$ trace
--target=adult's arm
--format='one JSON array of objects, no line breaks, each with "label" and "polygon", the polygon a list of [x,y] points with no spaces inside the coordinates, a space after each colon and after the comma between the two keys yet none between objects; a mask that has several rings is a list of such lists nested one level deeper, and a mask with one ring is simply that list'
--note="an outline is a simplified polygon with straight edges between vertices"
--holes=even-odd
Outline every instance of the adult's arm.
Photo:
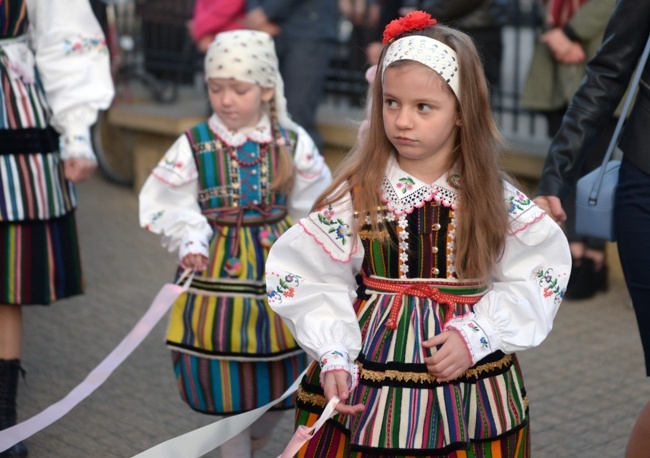
[{"label": "adult's arm", "polygon": [[596,55],[587,65],[585,77],[567,109],[562,125],[550,146],[543,170],[538,190],[538,195],[549,196],[566,197],[578,178],[581,167],[597,134],[604,126],[614,113],[629,83],[650,32],[650,0],[619,0],[605,31],[603,42]]}]

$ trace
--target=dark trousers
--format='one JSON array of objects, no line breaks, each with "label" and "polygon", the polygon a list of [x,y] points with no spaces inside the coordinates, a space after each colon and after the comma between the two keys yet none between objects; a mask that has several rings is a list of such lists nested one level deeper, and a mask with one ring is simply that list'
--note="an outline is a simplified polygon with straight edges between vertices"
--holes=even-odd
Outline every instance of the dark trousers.
[{"label": "dark trousers", "polygon": [[619,182],[616,193],[614,214],[615,220],[615,231],[619,254],[625,279],[633,304],[636,315],[645,357],[646,373],[650,377],[650,176],[641,170],[624,157],[620,169]]},{"label": "dark trousers", "polygon": [[316,126],[316,118],[317,110],[323,96],[325,83],[330,63],[335,47],[335,43],[319,40],[291,40],[279,35],[275,42],[280,64],[280,70],[284,83],[288,111],[293,121],[302,126],[312,138],[321,153],[323,145],[322,138]]}]

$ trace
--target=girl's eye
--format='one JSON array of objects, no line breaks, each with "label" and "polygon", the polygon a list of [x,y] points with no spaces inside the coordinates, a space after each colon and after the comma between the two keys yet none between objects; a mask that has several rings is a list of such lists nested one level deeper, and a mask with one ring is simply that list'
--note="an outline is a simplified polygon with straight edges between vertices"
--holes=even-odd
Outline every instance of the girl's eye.
[{"label": "girl's eye", "polygon": [[243,95],[247,93],[248,91],[248,89],[237,89],[235,90],[236,94],[241,95]]},{"label": "girl's eye", "polygon": [[432,108],[430,105],[422,103],[419,103],[417,109],[422,112],[427,112],[432,110]]},{"label": "girl's eye", "polygon": [[221,87],[214,86],[210,86],[209,88],[212,93],[217,93],[221,91]]},{"label": "girl's eye", "polygon": [[397,106],[397,102],[395,100],[391,99],[385,99],[385,101],[384,102],[387,107],[392,108],[396,107]]}]

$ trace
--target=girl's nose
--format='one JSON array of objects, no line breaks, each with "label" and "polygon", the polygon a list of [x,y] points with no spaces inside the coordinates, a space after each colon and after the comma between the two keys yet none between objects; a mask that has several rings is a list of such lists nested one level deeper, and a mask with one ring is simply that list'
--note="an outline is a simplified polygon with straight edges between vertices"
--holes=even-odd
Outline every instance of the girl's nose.
[{"label": "girl's nose", "polygon": [[232,104],[233,99],[231,94],[230,91],[224,90],[221,96],[221,101],[223,105],[228,105]]},{"label": "girl's nose", "polygon": [[409,115],[406,110],[400,110],[396,117],[395,122],[396,126],[400,129],[407,129],[411,127],[412,125],[411,117]]}]

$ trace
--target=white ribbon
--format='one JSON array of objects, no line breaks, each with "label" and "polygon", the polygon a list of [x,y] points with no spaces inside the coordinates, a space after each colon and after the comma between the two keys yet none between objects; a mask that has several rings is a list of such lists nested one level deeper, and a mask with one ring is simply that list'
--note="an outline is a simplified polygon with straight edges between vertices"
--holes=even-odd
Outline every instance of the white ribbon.
[{"label": "white ribbon", "polygon": [[[181,293],[188,290],[193,276],[188,268],[181,276],[176,283],[164,285],[158,293],[147,311],[130,332],[106,358],[76,387],[64,398],[29,419],[7,429],[0,431],[0,452],[7,450],[15,444],[42,430],[60,419],[103,384],[113,372],[141,343],[170,308]],[[164,442],[135,456],[134,458],[174,458],[181,456],[188,458],[199,457],[215,449],[250,426],[273,406],[295,392],[307,371],[306,368],[288,389],[277,399],[261,407],[235,416],[229,417]],[[334,409],[339,400],[332,398],[320,418],[312,427],[300,426],[279,458],[290,458],[322,427],[326,420],[336,413]],[[178,286],[187,278],[184,286]]]},{"label": "white ribbon", "polygon": [[[7,450],[15,444],[35,434],[60,419],[103,384],[111,374],[141,343],[170,308],[180,294],[188,289],[193,276],[188,268],[181,276],[175,284],[165,284],[158,293],[150,307],[130,332],[106,358],[76,387],[64,398],[27,420],[4,430],[0,431],[0,452]],[[187,276],[187,281],[184,286],[178,286]]]},{"label": "white ribbon", "polygon": [[283,400],[296,391],[307,370],[306,368],[288,389],[277,399],[263,406],[247,412],[219,420],[213,423],[168,440],[134,456],[133,458],[176,458],[180,456],[187,458],[197,458],[213,450],[242,432],[257,420],[274,405]]}]

